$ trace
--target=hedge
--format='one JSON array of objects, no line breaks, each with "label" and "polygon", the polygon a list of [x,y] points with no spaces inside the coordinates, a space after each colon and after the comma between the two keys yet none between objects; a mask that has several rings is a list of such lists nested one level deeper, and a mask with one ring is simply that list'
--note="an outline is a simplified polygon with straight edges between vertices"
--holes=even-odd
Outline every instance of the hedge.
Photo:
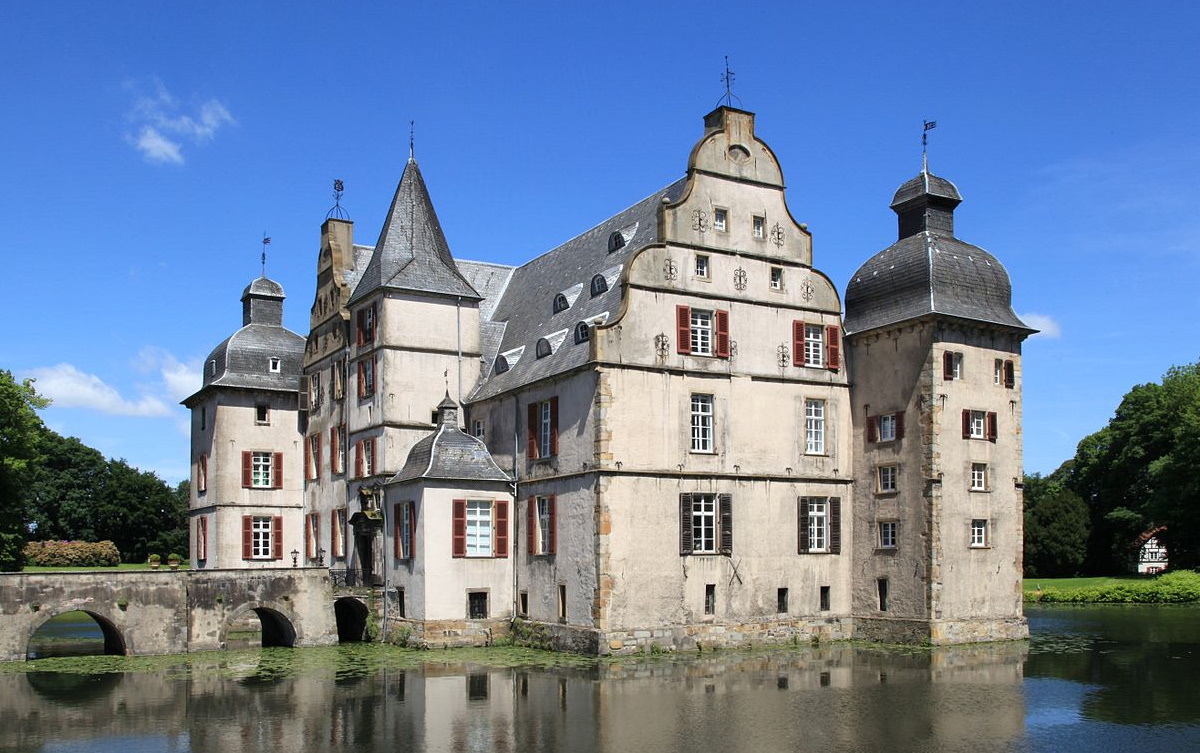
[{"label": "hedge", "polygon": [[1029,601],[1045,603],[1157,603],[1162,604],[1200,602],[1200,574],[1186,570],[1169,572],[1152,579],[1133,581],[1121,581],[1104,585],[1062,589],[1052,588],[1036,591],[1025,596]]},{"label": "hedge", "polygon": [[23,551],[27,564],[46,567],[114,567],[120,564],[121,559],[119,551],[114,543],[108,540],[99,542],[55,541],[28,542]]}]

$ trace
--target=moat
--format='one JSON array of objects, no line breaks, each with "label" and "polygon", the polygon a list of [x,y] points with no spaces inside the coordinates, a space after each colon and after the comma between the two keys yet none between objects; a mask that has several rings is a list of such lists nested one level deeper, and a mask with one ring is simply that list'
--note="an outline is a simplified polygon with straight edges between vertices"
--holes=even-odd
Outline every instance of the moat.
[{"label": "moat", "polygon": [[1047,751],[1200,750],[1200,710],[1190,692],[1200,668],[1200,612],[1193,607],[1105,606],[1101,607],[1029,607],[1030,641],[932,650],[848,644],[601,660],[507,648],[417,652],[370,644],[302,649],[259,649],[165,657],[110,657],[49,658],[0,668],[0,750],[37,751],[384,751],[755,751]]}]

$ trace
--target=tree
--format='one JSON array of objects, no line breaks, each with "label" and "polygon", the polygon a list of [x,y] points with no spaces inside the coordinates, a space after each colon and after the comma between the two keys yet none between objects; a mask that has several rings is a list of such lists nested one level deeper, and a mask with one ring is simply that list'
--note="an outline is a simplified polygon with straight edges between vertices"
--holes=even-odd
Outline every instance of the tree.
[{"label": "tree", "polygon": [[45,450],[44,460],[26,472],[25,492],[29,529],[32,536],[39,540],[75,540],[96,541],[105,539],[96,531],[98,505],[108,483],[110,472],[109,463],[99,451],[85,445],[75,437],[64,437],[48,429],[43,432],[42,445]]},{"label": "tree", "polygon": [[18,383],[9,370],[0,370],[0,571],[20,570],[23,564],[21,552],[24,542],[25,513],[21,492],[20,476],[32,461],[36,461],[40,456],[39,443],[43,425],[36,411],[49,406],[49,400],[39,395],[34,388],[32,381],[27,379]]},{"label": "tree", "polygon": [[1072,463],[1068,463],[1046,478],[1038,474],[1026,475],[1024,481],[1024,570],[1026,577],[1059,577],[1076,575],[1085,558],[1091,528],[1088,507],[1080,496],[1065,486],[1063,481]]}]

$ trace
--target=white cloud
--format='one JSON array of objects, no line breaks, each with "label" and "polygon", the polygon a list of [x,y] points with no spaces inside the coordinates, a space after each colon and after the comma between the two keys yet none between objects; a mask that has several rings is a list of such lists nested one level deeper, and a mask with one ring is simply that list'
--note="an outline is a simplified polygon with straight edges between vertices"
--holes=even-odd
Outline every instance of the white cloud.
[{"label": "white cloud", "polygon": [[114,388],[95,375],[82,372],[71,364],[64,363],[53,366],[29,370],[28,375],[36,379],[38,392],[52,399],[53,406],[93,409],[107,414],[152,417],[162,417],[170,414],[170,409],[162,399],[152,395],[144,395],[135,400],[126,399]]},{"label": "white cloud", "polygon": [[1057,339],[1061,337],[1061,326],[1052,316],[1032,312],[1028,313],[1019,314],[1019,318],[1029,326],[1040,331],[1033,337],[1040,337],[1048,339]]},{"label": "white cloud", "polygon": [[180,361],[172,354],[164,349],[153,347],[145,347],[138,354],[134,361],[134,366],[140,373],[157,372],[161,380],[159,391],[165,392],[165,397],[173,402],[177,403],[199,389],[202,384],[202,363],[199,359],[185,363]]},{"label": "white cloud", "polygon": [[126,139],[139,150],[147,161],[155,163],[184,164],[183,143],[201,144],[211,141],[222,127],[236,122],[224,104],[214,98],[186,107],[179,102],[158,79],[152,79],[147,93],[145,86],[131,83],[126,86],[131,90],[139,90],[128,116],[138,135],[127,134]]}]

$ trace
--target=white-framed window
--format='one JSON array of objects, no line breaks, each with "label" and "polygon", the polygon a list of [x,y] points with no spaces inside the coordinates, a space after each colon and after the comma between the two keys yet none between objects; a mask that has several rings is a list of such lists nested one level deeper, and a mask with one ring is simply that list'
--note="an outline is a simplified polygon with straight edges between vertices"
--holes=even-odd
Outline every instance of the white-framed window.
[{"label": "white-framed window", "polygon": [[986,463],[972,463],[971,468],[970,491],[988,491],[988,467]]},{"label": "white-framed window", "polygon": [[375,450],[375,442],[373,438],[360,442],[362,457],[362,476],[369,476],[374,474],[376,465]]},{"label": "white-framed window", "polygon": [[555,456],[558,450],[558,397],[552,397],[547,400],[532,402],[527,405],[526,452],[528,460],[546,459]]},{"label": "white-framed window", "polygon": [[472,436],[481,439],[485,438],[485,422],[481,419],[474,419],[472,422]]},{"label": "white-framed window", "polygon": [[956,352],[948,351],[943,353],[943,378],[947,381],[964,379],[963,354],[960,352]]},{"label": "white-framed window", "polygon": [[969,437],[973,439],[982,439],[986,438],[986,412],[978,410],[969,410]]},{"label": "white-framed window", "polygon": [[808,519],[808,546],[807,551],[819,553],[830,551],[830,536],[829,505],[828,498],[820,497],[815,497],[807,499]]},{"label": "white-framed window", "polygon": [[362,346],[374,343],[376,334],[376,309],[374,303],[357,312],[357,345]]},{"label": "white-framed window", "polygon": [[273,453],[268,452],[255,451],[251,453],[251,486],[254,488],[273,488],[272,478],[273,460]]},{"label": "white-framed window", "polygon": [[1003,359],[995,359],[994,364],[994,385],[999,386],[1003,384],[1004,380],[1004,363]]},{"label": "white-framed window", "polygon": [[897,531],[898,523],[895,521],[883,521],[878,523],[878,547],[882,549],[893,549],[897,548]]},{"label": "white-framed window", "polygon": [[269,371],[272,373],[280,373],[281,369],[281,359],[276,357],[269,358]]},{"label": "white-framed window", "polygon": [[340,558],[346,557],[345,542],[345,533],[347,525],[347,508],[339,508],[334,511],[331,521],[331,558]]},{"label": "white-framed window", "polygon": [[345,472],[346,450],[346,428],[344,424],[331,428],[330,436],[330,453],[331,473],[336,474],[342,474]]},{"label": "white-framed window", "polygon": [[818,399],[805,399],[805,454],[825,454],[825,401]]},{"label": "white-framed window", "polygon": [[877,478],[878,482],[877,489],[878,493],[895,493],[897,490],[898,467],[894,465],[887,465],[877,467]]},{"label": "white-framed window", "polygon": [[897,437],[897,423],[895,414],[886,414],[878,417],[878,442],[887,442],[894,441]]},{"label": "white-framed window", "polygon": [[783,269],[780,267],[770,267],[770,288],[773,290],[783,290]]},{"label": "white-framed window", "polygon": [[698,278],[707,279],[710,277],[710,257],[705,254],[697,254],[695,257],[694,276]]},{"label": "white-framed window", "polygon": [[320,473],[321,454],[320,447],[320,433],[314,433],[308,437],[309,444],[305,459],[308,467],[306,469],[306,477],[309,481],[319,479]]},{"label": "white-framed window", "polygon": [[207,489],[207,479],[208,473],[207,454],[202,454],[198,456],[197,467],[197,493],[200,494],[206,493]]},{"label": "white-framed window", "polygon": [[340,400],[344,397],[346,369],[346,363],[345,359],[339,359],[334,362],[332,366],[332,375],[333,395],[334,399]]},{"label": "white-framed window", "polygon": [[704,310],[692,308],[690,314],[690,335],[691,353],[695,355],[712,355],[713,349],[713,312],[709,310]]},{"label": "white-framed window", "polygon": [[539,448],[539,457],[548,457],[553,454],[551,444],[551,440],[553,416],[552,406],[550,401],[543,401],[538,404],[539,418],[538,436]]},{"label": "white-framed window", "polygon": [[414,511],[413,501],[403,501],[396,504],[394,508],[395,529],[394,533],[395,539],[394,554],[397,559],[411,559],[413,551]]},{"label": "white-framed window", "polygon": [[728,213],[726,209],[718,208],[714,208],[713,219],[713,225],[715,231],[724,232],[728,229]]},{"label": "white-framed window", "polygon": [[692,494],[691,502],[692,551],[696,553],[717,553],[717,503],[716,496],[712,494]]},{"label": "white-framed window", "polygon": [[369,356],[358,362],[358,394],[360,398],[369,397],[375,395],[376,373],[376,365],[374,357]]},{"label": "white-framed window", "polygon": [[255,407],[255,423],[258,425],[270,425],[270,409],[268,405],[264,404],[257,404]]},{"label": "white-framed window", "polygon": [[493,557],[493,505],[491,500],[466,500],[466,542],[465,557]]},{"label": "white-framed window", "polygon": [[824,367],[825,363],[824,354],[824,329],[821,325],[805,324],[804,365],[811,367]]},{"label": "white-framed window", "polygon": [[765,237],[765,217],[756,215],[752,216],[752,234],[755,239],[761,239]]},{"label": "white-framed window", "polygon": [[971,521],[970,538],[970,547],[975,548],[982,548],[989,546],[988,537],[988,521],[985,519],[974,519]]},{"label": "white-framed window", "polygon": [[714,451],[714,421],[713,396],[706,394],[692,394],[691,399],[691,452],[710,453]]},{"label": "white-framed window", "polygon": [[269,516],[253,516],[251,523],[251,559],[272,559],[273,527],[273,519]]},{"label": "white-framed window", "polygon": [[682,493],[680,497],[680,554],[685,556],[696,554],[732,554],[733,520],[732,495],[724,493]]},{"label": "white-framed window", "polygon": [[305,547],[305,557],[310,560],[315,559],[319,543],[320,529],[320,517],[319,513],[311,513],[306,516]]},{"label": "white-framed window", "polygon": [[552,497],[537,497],[535,504],[535,551],[530,554],[543,555],[555,554],[555,501]]},{"label": "white-framed window", "polygon": [[310,375],[309,383],[310,393],[310,411],[314,412],[319,408],[322,399],[321,378],[319,370]]}]

